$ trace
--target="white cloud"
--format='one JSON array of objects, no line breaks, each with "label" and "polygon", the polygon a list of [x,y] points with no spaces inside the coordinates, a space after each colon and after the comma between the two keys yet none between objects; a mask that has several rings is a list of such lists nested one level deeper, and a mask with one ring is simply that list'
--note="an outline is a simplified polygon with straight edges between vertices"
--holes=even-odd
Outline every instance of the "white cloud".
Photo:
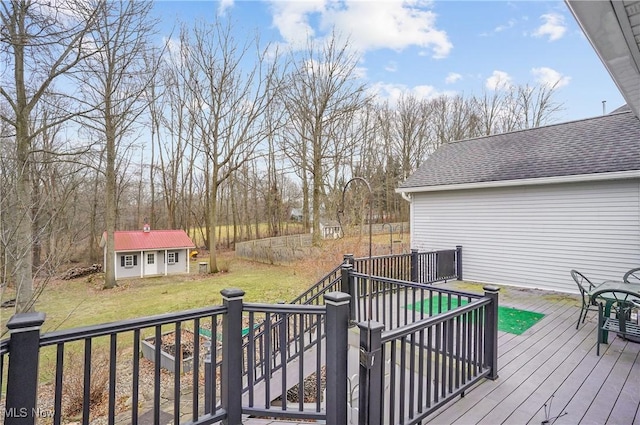
[{"label": "white cloud", "polygon": [[487,79],[485,83],[485,87],[490,90],[498,90],[509,87],[512,83],[512,79],[510,75],[504,71],[494,70],[491,76]]},{"label": "white cloud", "polygon": [[380,103],[388,102],[391,106],[395,106],[400,98],[404,95],[410,94],[414,96],[418,99],[432,99],[444,95],[453,95],[453,92],[439,92],[435,87],[427,85],[422,85],[411,87],[409,87],[403,84],[396,84],[379,82],[370,86],[369,90]]},{"label": "white cloud", "polygon": [[[387,48],[399,51],[409,46],[415,46],[429,50],[433,58],[442,58],[447,56],[453,47],[446,32],[436,27],[436,14],[427,8],[430,3],[417,0],[393,1],[376,1],[344,0],[340,2],[328,0],[299,0],[289,1],[271,0],[274,26],[278,29],[285,41],[295,47],[302,47],[308,36],[317,36],[316,30],[326,33],[335,28],[336,33],[348,36],[352,47],[361,51]],[[311,23],[311,19],[320,23],[315,28]]]},{"label": "white cloud", "polygon": [[299,49],[304,47],[308,38],[314,36],[315,32],[309,21],[310,15],[319,13],[324,10],[324,0],[292,1],[278,1],[275,0],[271,1],[273,17],[273,24],[279,31],[285,42],[295,48]]},{"label": "white cloud", "polygon": [[498,27],[494,28],[494,32],[498,33],[514,27],[516,23],[516,20],[514,19],[510,19],[507,24],[496,26]]},{"label": "white cloud", "polygon": [[450,72],[445,79],[445,83],[448,84],[452,84],[462,79],[463,78],[461,74],[453,72]]},{"label": "white cloud", "polygon": [[572,77],[562,75],[561,73],[551,68],[545,67],[538,68],[532,68],[531,73],[534,77],[537,83],[547,87],[554,87],[559,88],[568,85]]},{"label": "white cloud", "polygon": [[367,77],[367,73],[368,69],[365,67],[355,67],[352,72],[351,76],[356,79],[366,79]]},{"label": "white cloud", "polygon": [[232,8],[234,4],[234,0],[220,0],[218,8],[218,14],[221,15],[225,15],[226,11],[231,8]]},{"label": "white cloud", "polygon": [[540,17],[544,22],[541,26],[536,29],[532,34],[536,37],[548,37],[548,41],[554,41],[562,38],[567,30],[565,23],[564,16],[560,14],[556,13],[548,13],[550,14],[545,14]]}]

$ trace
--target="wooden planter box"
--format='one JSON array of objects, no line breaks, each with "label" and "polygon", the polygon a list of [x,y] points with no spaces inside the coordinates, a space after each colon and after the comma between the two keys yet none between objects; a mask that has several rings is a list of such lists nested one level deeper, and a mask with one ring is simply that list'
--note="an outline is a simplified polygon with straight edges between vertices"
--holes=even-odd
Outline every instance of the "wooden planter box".
[{"label": "wooden planter box", "polygon": [[[142,340],[142,356],[155,363],[155,352],[156,348],[155,341],[155,337],[150,337]],[[165,369],[170,372],[175,373],[175,357],[173,354],[166,352],[163,348],[160,355],[160,367]],[[193,368],[193,351],[189,351],[189,353],[183,356],[181,364],[181,373],[185,373],[191,371]],[[193,343],[194,339],[193,331],[182,329],[182,351],[185,351],[185,343]],[[174,331],[162,333],[162,337],[163,343],[168,336],[169,337],[175,333]],[[200,338],[209,339],[201,335]],[[176,352],[175,348],[172,352]]]}]

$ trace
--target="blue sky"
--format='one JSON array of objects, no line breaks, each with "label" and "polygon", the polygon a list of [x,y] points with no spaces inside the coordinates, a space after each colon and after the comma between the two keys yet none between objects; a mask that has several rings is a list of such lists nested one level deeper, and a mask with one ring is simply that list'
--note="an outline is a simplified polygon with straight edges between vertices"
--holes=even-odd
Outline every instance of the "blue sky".
[{"label": "blue sky", "polygon": [[337,33],[348,35],[353,45],[362,54],[359,71],[370,87],[380,98],[392,101],[403,92],[409,91],[426,98],[447,94],[479,95],[500,88],[500,84],[546,84],[559,81],[556,100],[564,104],[564,109],[555,116],[559,122],[601,115],[603,108],[602,101],[606,100],[607,113],[625,103],[622,96],[563,1],[433,1],[415,0],[399,1],[363,0],[293,0],[160,1],[154,9],[163,22],[162,31],[167,33],[175,20],[189,21],[194,19],[213,20],[216,15],[233,22],[239,39],[258,30],[262,40],[281,44],[294,49],[302,47],[308,35],[322,40],[334,27]]}]

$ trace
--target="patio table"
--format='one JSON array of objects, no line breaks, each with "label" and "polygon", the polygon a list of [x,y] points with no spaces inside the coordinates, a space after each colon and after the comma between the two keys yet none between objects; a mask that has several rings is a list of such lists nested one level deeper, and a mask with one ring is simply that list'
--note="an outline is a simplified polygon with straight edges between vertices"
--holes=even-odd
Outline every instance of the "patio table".
[{"label": "patio table", "polygon": [[[633,283],[621,281],[610,280],[604,282],[589,292],[589,297],[593,302],[597,298],[601,298],[605,301],[604,316],[608,318],[611,312],[611,308],[615,302],[619,301],[619,299],[614,297],[614,293],[624,293],[633,292],[639,303],[640,301],[640,283]],[[624,329],[626,325],[626,318],[624,314],[622,314],[617,318],[620,324],[620,328]],[[626,339],[633,342],[640,342],[640,336],[628,335],[629,334],[622,336]],[[607,343],[608,339],[608,331],[599,329],[599,332],[602,332],[602,341]]]}]

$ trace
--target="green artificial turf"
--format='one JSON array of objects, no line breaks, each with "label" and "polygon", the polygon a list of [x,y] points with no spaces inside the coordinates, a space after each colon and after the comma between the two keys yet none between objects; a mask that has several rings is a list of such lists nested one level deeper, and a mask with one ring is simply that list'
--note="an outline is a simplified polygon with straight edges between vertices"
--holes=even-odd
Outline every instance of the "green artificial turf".
[{"label": "green artificial turf", "polygon": [[[504,332],[520,335],[544,317],[545,314],[508,307],[498,306],[498,330]],[[435,313],[448,311],[448,299],[435,296],[430,299],[426,299],[420,303],[414,305],[410,304],[405,307],[408,309],[427,312],[431,311]],[[458,300],[455,298],[451,298],[451,308],[458,307]],[[469,301],[462,299],[460,305],[465,305]]]}]

